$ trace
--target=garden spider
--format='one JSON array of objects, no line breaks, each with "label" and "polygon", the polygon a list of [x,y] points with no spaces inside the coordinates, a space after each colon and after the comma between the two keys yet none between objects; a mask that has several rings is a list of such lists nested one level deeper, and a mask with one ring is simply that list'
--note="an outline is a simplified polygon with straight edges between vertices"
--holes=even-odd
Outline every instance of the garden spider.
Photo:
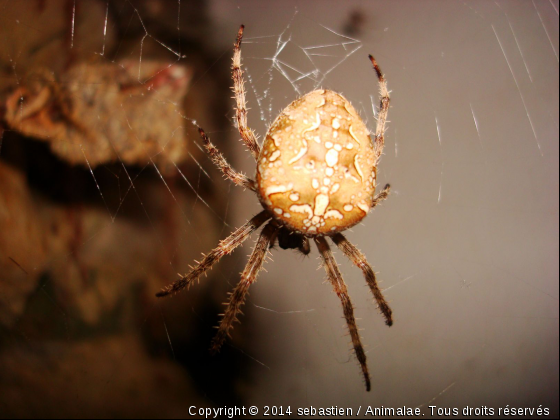
[{"label": "garden spider", "polygon": [[296,100],[283,110],[270,127],[261,149],[254,133],[247,125],[247,112],[240,49],[244,26],[239,29],[234,47],[232,74],[236,103],[236,119],[241,138],[257,162],[256,181],[233,169],[199,126],[199,132],[211,160],[233,183],[256,193],[264,209],[225,239],[188,273],[158,293],[158,297],[173,294],[189,286],[226,254],[230,253],[250,236],[253,231],[265,224],[239,282],[231,294],[216,334],[211,345],[211,352],[217,352],[223,344],[244,302],[250,285],[255,282],[268,250],[277,240],[282,249],[297,249],[306,255],[310,252],[309,237],[314,240],[322,257],[328,278],[341,301],[356,356],[360,364],[368,392],[371,385],[365,354],[355,320],[353,307],[345,284],[326,239],[328,236],[352,262],[361,269],[387,324],[392,325],[392,313],[377,284],[374,272],[363,254],[340,233],[359,222],[370,210],[389,196],[389,184],[375,197],[376,167],[382,153],[384,144],[384,131],[389,105],[389,96],[385,79],[373,57],[369,56],[379,81],[381,98],[376,130],[373,143],[364,123],[350,103],[341,95],[328,90],[315,90]]}]

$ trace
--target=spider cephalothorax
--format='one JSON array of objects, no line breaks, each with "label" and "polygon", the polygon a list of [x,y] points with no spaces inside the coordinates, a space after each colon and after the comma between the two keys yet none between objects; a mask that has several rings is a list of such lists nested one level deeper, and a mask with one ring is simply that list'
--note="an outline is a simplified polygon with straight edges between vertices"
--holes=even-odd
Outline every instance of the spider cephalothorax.
[{"label": "spider cephalothorax", "polygon": [[383,151],[385,126],[389,105],[389,96],[385,79],[373,57],[369,56],[379,80],[381,99],[375,135],[373,141],[364,123],[349,101],[339,94],[329,90],[315,90],[294,101],[281,112],[269,129],[261,149],[252,130],[248,128],[244,84],[242,76],[240,49],[244,26],[241,26],[235,43],[232,69],[236,102],[236,116],[238,128],[242,139],[257,162],[256,181],[234,170],[208,138],[203,129],[199,128],[205,147],[212,160],[230,181],[256,193],[264,209],[225,239],[188,273],[158,293],[159,297],[173,294],[189,286],[225,254],[229,254],[263,224],[263,228],[238,284],[232,293],[210,349],[217,352],[224,342],[245,300],[249,287],[256,279],[268,250],[277,240],[281,249],[297,249],[306,255],[310,252],[309,237],[314,240],[322,257],[328,278],[341,301],[355,352],[362,369],[368,392],[371,386],[366,358],[355,321],[354,312],[345,284],[326,239],[328,236],[352,262],[361,269],[387,324],[392,325],[392,313],[377,284],[374,272],[362,253],[340,233],[356,224],[366,216],[369,210],[388,197],[389,185],[375,197],[377,164]]},{"label": "spider cephalothorax", "polygon": [[298,249],[302,254],[307,255],[310,253],[310,248],[308,239],[301,234],[282,226],[278,232],[278,245],[283,249]]}]

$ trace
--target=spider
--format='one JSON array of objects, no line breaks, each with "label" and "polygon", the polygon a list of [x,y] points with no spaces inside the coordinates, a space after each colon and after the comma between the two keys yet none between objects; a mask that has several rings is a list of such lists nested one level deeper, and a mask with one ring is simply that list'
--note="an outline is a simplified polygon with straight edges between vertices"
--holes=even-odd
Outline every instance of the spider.
[{"label": "spider", "polygon": [[244,28],[241,24],[234,46],[232,73],[236,103],[236,118],[240,136],[257,163],[256,181],[234,170],[200,127],[198,129],[207,152],[213,162],[233,184],[255,192],[264,209],[222,241],[187,273],[158,293],[158,297],[170,295],[188,287],[225,255],[232,252],[260,227],[264,225],[239,282],[231,294],[216,334],[211,344],[211,353],[219,351],[233,326],[251,284],[255,282],[269,248],[277,242],[282,249],[297,249],[306,256],[310,251],[310,238],[314,241],[321,255],[328,278],[341,301],[353,346],[365,380],[367,392],[372,388],[364,351],[354,316],[354,311],[346,286],[327,241],[329,237],[353,263],[361,269],[388,326],[392,325],[392,313],[377,284],[374,271],[364,256],[341,232],[353,226],[365,217],[368,211],[387,198],[391,186],[386,185],[382,192],[374,196],[376,181],[376,167],[383,151],[385,126],[389,105],[389,95],[385,78],[373,56],[369,57],[379,81],[381,98],[376,130],[373,142],[363,121],[350,103],[341,95],[329,90],[315,90],[294,101],[283,110],[270,127],[261,148],[254,133],[247,125],[247,113],[241,57],[241,44]]}]

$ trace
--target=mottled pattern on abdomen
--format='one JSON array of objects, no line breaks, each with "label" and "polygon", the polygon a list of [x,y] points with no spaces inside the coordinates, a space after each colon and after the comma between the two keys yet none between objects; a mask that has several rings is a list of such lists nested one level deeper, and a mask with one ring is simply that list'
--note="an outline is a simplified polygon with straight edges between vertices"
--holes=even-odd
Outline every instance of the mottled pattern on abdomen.
[{"label": "mottled pattern on abdomen", "polygon": [[263,205],[284,225],[293,230],[307,235],[330,234],[347,229],[365,217],[372,204],[376,182],[376,174],[373,145],[366,126],[351,104],[341,95],[329,90],[316,90],[298,99],[285,108],[271,126],[266,136],[257,165],[257,177],[259,197]]}]

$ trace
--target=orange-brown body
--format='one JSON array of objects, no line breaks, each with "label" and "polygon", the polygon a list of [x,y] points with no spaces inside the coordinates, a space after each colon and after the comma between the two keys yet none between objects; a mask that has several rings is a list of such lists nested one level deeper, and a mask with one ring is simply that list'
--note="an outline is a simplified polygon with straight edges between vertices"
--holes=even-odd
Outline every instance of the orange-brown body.
[{"label": "orange-brown body", "polygon": [[376,163],[374,147],[365,124],[348,100],[341,95],[329,90],[316,90],[294,101],[281,112],[269,129],[258,159],[257,170],[258,195],[263,206],[283,225],[294,231],[308,236],[333,234],[347,229],[362,220],[372,206],[376,183]]}]

